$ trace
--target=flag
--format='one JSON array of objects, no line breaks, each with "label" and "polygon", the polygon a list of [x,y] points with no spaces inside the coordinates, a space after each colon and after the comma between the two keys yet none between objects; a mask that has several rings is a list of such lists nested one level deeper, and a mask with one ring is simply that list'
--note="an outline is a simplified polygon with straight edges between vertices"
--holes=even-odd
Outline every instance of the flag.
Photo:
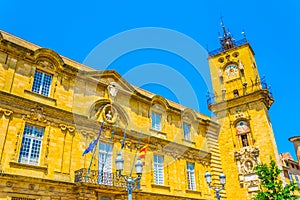
[{"label": "flag", "polygon": [[100,136],[102,132],[102,127],[103,129],[104,122],[102,122],[102,124],[100,128],[100,130],[96,139],[90,142],[90,143],[87,149],[86,148],[82,155],[83,156],[88,153],[92,151],[93,151],[93,150],[97,144],[99,139],[100,139]]},{"label": "flag", "polygon": [[145,165],[145,157],[148,146],[148,142],[146,145],[142,147],[139,151],[139,157],[141,160],[143,164],[144,167]]}]

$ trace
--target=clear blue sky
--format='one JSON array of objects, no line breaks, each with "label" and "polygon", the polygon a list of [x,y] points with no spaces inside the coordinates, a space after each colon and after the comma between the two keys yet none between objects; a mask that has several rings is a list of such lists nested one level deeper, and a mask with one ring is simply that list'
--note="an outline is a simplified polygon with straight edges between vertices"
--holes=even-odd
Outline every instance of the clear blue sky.
[{"label": "clear blue sky", "polygon": [[[299,123],[298,113],[300,109],[298,102],[300,98],[299,89],[299,83],[300,65],[298,61],[300,50],[300,20],[300,4],[299,0],[273,1],[264,1],[260,0],[244,1],[233,0],[205,1],[196,0],[182,1],[153,0],[149,1],[61,1],[11,1],[1,1],[0,24],[1,29],[43,47],[51,48],[58,53],[79,62],[85,62],[88,56],[97,45],[111,37],[124,31],[147,27],[162,28],[172,30],[185,35],[199,44],[212,50],[219,47],[218,34],[221,30],[219,25],[221,14],[226,25],[237,40],[243,37],[239,34],[244,30],[250,43],[256,54],[256,59],[260,75],[266,75],[268,83],[272,85],[275,102],[270,110],[271,117],[279,152],[290,151],[294,156],[294,148],[287,138],[300,134],[300,127],[292,125]],[[120,74],[124,75],[134,68],[147,67],[153,63],[158,67],[165,69],[172,69],[182,75],[194,89],[200,105],[200,111],[209,115],[206,105],[205,97],[207,89],[204,82],[196,77],[190,63],[178,55],[159,49],[148,48],[132,51],[117,58],[107,68],[116,69]],[[148,78],[146,83],[139,82],[140,86],[153,91],[174,100],[178,99],[177,90],[168,88],[168,84],[157,81],[152,83]],[[132,80],[128,74],[129,82],[134,83],[141,80]],[[139,78],[146,78],[146,73]],[[208,68],[205,64],[201,67]],[[167,80],[171,80],[165,76]]]}]

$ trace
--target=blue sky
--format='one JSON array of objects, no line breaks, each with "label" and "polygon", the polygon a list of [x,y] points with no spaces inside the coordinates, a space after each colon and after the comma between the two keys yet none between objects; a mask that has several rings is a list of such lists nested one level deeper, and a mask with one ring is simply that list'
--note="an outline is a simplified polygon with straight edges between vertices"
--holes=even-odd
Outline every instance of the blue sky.
[{"label": "blue sky", "polygon": [[[258,68],[261,76],[266,75],[267,81],[272,86],[275,102],[270,110],[270,114],[279,152],[290,151],[294,156],[294,148],[287,138],[300,134],[300,128],[294,124],[299,124],[298,115],[300,109],[298,102],[300,96],[298,83],[300,71],[300,67],[298,62],[300,42],[299,38],[300,32],[300,25],[299,18],[300,4],[299,0],[273,1],[263,1],[259,0],[245,1],[232,0],[206,1],[202,0],[174,1],[161,0],[143,1],[60,1],[54,0],[41,3],[41,1],[12,1],[1,1],[0,24],[1,29],[43,47],[50,48],[60,54],[80,62],[86,63],[91,53],[95,52],[95,48],[118,34],[139,28],[151,27],[155,29],[163,29],[183,35],[189,41],[195,41],[205,49],[213,50],[219,47],[218,34],[221,30],[219,25],[222,14],[224,23],[236,39],[242,38],[241,32],[245,30],[247,38],[255,52]],[[183,98],[183,104],[194,107],[184,100],[194,95],[184,93],[188,86],[192,87],[200,108],[200,112],[208,114],[205,98],[208,87],[192,64],[180,56],[162,49],[144,48],[131,51],[121,55],[105,68],[115,69],[121,74],[127,76],[129,81],[171,99],[176,100]],[[167,70],[163,73],[152,72],[165,78],[163,83],[161,78],[152,82],[147,77],[147,72],[139,69],[147,69],[152,63],[158,68]],[[183,89],[169,87],[173,80],[181,80],[188,85]],[[165,75],[170,69],[175,73],[175,78],[171,78]],[[145,73],[135,80],[135,74],[130,73],[133,68],[135,73]],[[207,63],[201,66],[207,70]],[[144,40],[149,39],[145,36]]]}]

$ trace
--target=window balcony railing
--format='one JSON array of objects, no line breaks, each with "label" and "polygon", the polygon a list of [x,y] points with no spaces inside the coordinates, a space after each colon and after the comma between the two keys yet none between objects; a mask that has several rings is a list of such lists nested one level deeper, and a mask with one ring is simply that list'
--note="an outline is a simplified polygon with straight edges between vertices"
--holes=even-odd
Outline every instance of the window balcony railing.
[{"label": "window balcony railing", "polygon": [[[235,95],[234,91],[230,92],[225,92],[227,91],[223,90],[221,95],[216,95],[209,92],[208,92],[206,96],[207,102],[208,107],[217,102],[221,102],[226,100],[224,99],[232,99],[236,97],[242,96],[256,91],[256,88],[254,91],[252,85],[251,87],[245,87],[236,89],[236,91],[246,91],[244,92],[239,92],[236,94]],[[261,89],[267,91],[268,95],[268,97],[272,100],[274,100],[270,85],[269,85],[264,81],[261,82],[256,84],[255,86],[257,86]]]},{"label": "window balcony railing", "polygon": [[89,174],[88,171],[86,168],[82,168],[82,169],[75,171],[75,178],[74,183],[83,182],[94,184],[104,185],[116,187],[126,188],[126,184],[125,180],[116,173],[107,172],[103,172],[96,170],[90,170]]}]

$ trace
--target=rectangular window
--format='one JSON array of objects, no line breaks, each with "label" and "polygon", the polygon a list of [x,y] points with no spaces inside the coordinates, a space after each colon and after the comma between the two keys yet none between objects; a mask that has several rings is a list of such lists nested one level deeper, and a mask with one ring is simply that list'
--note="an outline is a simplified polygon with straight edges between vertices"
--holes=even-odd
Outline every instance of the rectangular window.
[{"label": "rectangular window", "polygon": [[188,189],[191,190],[196,190],[195,176],[194,169],[194,164],[192,163],[187,163],[187,173],[188,185]]},{"label": "rectangular window", "polygon": [[164,165],[164,160],[163,156],[154,155],[154,183],[156,184],[163,185],[164,183],[164,168],[163,163]]},{"label": "rectangular window", "polygon": [[295,179],[297,183],[298,187],[300,187],[300,184],[298,175],[295,175]]},{"label": "rectangular window", "polygon": [[45,96],[49,96],[50,88],[52,80],[52,76],[44,73],[40,71],[36,71],[34,77],[33,85],[32,87],[32,91]]},{"label": "rectangular window", "polygon": [[112,144],[107,143],[103,143],[101,142],[99,146],[99,164],[98,162],[99,169],[99,176],[98,183],[101,184],[108,185],[112,185]]},{"label": "rectangular window", "polygon": [[191,132],[190,134],[191,126],[189,124],[185,123],[183,123],[183,127],[184,137],[185,140],[191,140]]},{"label": "rectangular window", "polygon": [[40,153],[41,149],[42,141],[44,133],[44,128],[34,126],[26,124],[25,127],[22,140],[22,144],[19,157],[19,162],[21,163],[37,165],[39,164]]},{"label": "rectangular window", "polygon": [[152,123],[152,128],[155,130],[161,131],[161,114],[155,113],[157,112],[152,112],[152,117],[151,115]]},{"label": "rectangular window", "polygon": [[295,183],[294,182],[293,178],[292,173],[289,172],[289,178],[291,183]]}]

